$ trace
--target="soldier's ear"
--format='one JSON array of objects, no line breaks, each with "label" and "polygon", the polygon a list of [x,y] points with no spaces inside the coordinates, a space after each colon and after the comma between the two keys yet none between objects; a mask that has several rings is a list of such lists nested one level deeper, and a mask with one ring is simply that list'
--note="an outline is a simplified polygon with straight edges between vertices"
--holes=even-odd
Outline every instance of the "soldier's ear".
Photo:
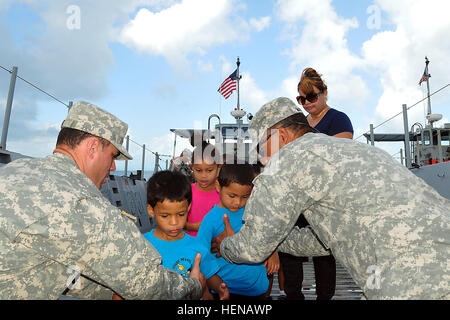
[{"label": "soldier's ear", "polygon": [[154,218],[154,212],[153,208],[149,203],[147,206],[147,210],[149,215]]},{"label": "soldier's ear", "polygon": [[289,143],[296,139],[295,138],[295,137],[292,131],[291,131],[287,128],[279,128],[278,131],[280,142],[279,148],[280,148]]},{"label": "soldier's ear", "polygon": [[98,138],[94,137],[88,137],[90,138],[86,138],[85,151],[89,158],[93,158],[95,154],[99,149],[100,142]]}]

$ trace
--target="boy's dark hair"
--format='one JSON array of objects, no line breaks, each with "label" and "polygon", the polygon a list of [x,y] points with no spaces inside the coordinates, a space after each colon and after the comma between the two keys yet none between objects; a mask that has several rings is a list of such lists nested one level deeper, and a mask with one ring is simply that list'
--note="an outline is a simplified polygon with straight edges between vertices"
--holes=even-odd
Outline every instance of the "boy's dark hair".
[{"label": "boy's dark hair", "polygon": [[228,187],[231,183],[235,183],[243,185],[253,186],[252,182],[254,177],[254,171],[252,165],[248,164],[224,164],[221,169],[218,177],[218,181],[221,187]]},{"label": "boy's dark hair", "polygon": [[154,174],[147,183],[147,202],[151,207],[155,207],[158,202],[162,202],[165,200],[180,202],[187,199],[189,205],[192,200],[192,193],[191,186],[186,176],[180,172],[172,171],[161,171]]},{"label": "boy's dark hair", "polygon": [[253,170],[254,170],[254,174],[258,175],[260,174],[263,167],[262,163],[261,163],[258,159],[256,164],[252,164]]},{"label": "boy's dark hair", "polygon": [[[92,137],[97,137],[94,135],[90,134],[83,131],[71,128],[63,127],[65,128],[62,128],[58,135],[56,144],[57,146],[63,144],[68,146],[72,148],[74,148],[80,144],[81,142],[87,138]],[[110,142],[104,138],[98,137],[103,147],[104,148],[109,146]]]}]

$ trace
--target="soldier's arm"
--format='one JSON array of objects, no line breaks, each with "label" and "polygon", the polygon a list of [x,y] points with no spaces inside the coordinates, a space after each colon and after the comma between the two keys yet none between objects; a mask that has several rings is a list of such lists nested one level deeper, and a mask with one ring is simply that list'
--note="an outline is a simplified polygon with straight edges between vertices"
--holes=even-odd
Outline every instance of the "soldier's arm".
[{"label": "soldier's arm", "polygon": [[330,252],[326,248],[324,244],[319,241],[317,237],[309,226],[303,228],[299,228],[295,226],[284,241],[280,245],[277,250],[289,254],[296,256],[323,256],[330,255]]},{"label": "soldier's arm", "polygon": [[186,279],[174,271],[164,268],[161,264],[161,258],[158,252],[153,247],[141,234],[136,226],[130,219],[123,216],[118,209],[94,203],[85,199],[80,205],[81,211],[90,212],[91,216],[102,216],[95,213],[99,210],[107,210],[101,230],[96,230],[96,235],[90,242],[88,249],[80,259],[83,265],[82,272],[97,281],[109,287],[125,299],[199,299],[202,295],[202,286],[198,280],[193,278]]},{"label": "soldier's arm", "polygon": [[267,259],[276,249],[281,242],[286,238],[292,229],[300,213],[297,209],[297,196],[298,190],[292,188],[288,189],[280,185],[285,192],[272,192],[271,188],[267,186],[266,177],[262,177],[259,182],[255,187],[250,198],[247,203],[243,219],[245,223],[238,233],[223,240],[220,246],[220,253],[227,261],[235,263],[260,263]]},{"label": "soldier's arm", "polygon": [[313,245],[314,253],[325,254],[320,247],[320,243],[312,232],[308,229],[290,234],[300,214],[314,206],[329,193],[330,181],[334,181],[336,172],[332,166],[324,161],[320,161],[317,157],[311,157],[315,161],[310,161],[307,152],[287,157],[281,156],[278,162],[270,162],[269,172],[265,170],[264,174],[257,177],[254,182],[255,187],[246,207],[243,219],[245,223],[239,232],[232,236],[223,240],[220,246],[220,253],[227,261],[237,263],[259,263],[263,261],[281,244],[287,239],[287,243],[282,245],[282,249],[296,253],[296,255],[305,256],[304,252],[308,250],[308,245]]}]

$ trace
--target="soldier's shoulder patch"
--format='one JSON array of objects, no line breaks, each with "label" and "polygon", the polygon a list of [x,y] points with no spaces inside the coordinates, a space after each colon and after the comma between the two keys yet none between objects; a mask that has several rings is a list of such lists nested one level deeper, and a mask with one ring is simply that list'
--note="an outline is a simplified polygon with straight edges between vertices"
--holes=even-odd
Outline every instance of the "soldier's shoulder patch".
[{"label": "soldier's shoulder patch", "polygon": [[132,222],[136,222],[137,220],[137,218],[133,215],[123,210],[121,210],[121,214],[126,217],[132,220],[134,221]]}]

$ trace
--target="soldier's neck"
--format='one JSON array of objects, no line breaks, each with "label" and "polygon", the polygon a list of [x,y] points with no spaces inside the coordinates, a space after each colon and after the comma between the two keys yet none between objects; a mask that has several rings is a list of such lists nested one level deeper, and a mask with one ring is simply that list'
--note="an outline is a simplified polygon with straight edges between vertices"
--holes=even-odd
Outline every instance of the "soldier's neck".
[{"label": "soldier's neck", "polygon": [[62,145],[57,145],[52,154],[59,153],[63,154],[73,159],[81,171],[84,172],[84,167],[82,159],[76,149],[74,149],[68,146],[64,145],[60,144]]}]

